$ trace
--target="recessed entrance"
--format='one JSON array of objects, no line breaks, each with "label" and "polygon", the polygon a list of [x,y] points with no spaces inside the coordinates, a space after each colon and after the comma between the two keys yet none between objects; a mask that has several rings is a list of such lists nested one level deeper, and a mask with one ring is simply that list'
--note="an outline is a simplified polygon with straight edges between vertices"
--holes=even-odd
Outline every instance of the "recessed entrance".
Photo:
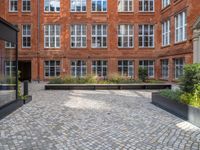
[{"label": "recessed entrance", "polygon": [[18,67],[20,72],[21,72],[19,80],[21,81],[25,81],[26,80],[31,81],[31,61],[19,61]]}]

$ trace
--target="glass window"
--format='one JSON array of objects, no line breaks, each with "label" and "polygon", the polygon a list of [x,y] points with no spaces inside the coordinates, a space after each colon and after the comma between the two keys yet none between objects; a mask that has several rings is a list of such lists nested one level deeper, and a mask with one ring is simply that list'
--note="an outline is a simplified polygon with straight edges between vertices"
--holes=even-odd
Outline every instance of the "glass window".
[{"label": "glass window", "polygon": [[100,12],[106,12],[107,10],[107,0],[92,0],[92,11],[97,12],[97,11]]},{"label": "glass window", "polygon": [[144,47],[149,48],[153,48],[154,46],[154,26],[152,25],[139,25],[139,47],[146,48]]},{"label": "glass window", "polygon": [[164,8],[168,6],[169,4],[170,6],[170,0],[162,0],[162,8]]},{"label": "glass window", "polygon": [[71,28],[71,47],[74,48],[84,48],[86,47],[87,39],[86,40],[87,34],[87,30],[86,32],[87,28],[86,25],[72,25]]},{"label": "glass window", "polygon": [[186,32],[187,28],[186,13],[184,12],[182,12],[176,16],[175,17],[175,41],[176,43],[179,42],[185,41],[187,37],[187,30]]},{"label": "glass window", "polygon": [[87,69],[86,62],[81,60],[75,60],[71,61],[71,75],[74,77],[82,77],[86,76],[87,72]]},{"label": "glass window", "polygon": [[71,0],[71,11],[74,12],[85,12],[86,10],[86,5],[87,7],[86,0]]},{"label": "glass window", "polygon": [[119,25],[118,28],[118,47],[121,48],[133,48],[134,46],[134,30],[133,32],[134,28],[133,25]]},{"label": "glass window", "polygon": [[93,61],[92,64],[92,71],[94,75],[101,77],[106,77],[107,75],[107,61],[103,60],[95,60],[97,61]]},{"label": "glass window", "polygon": [[18,10],[18,0],[9,0],[9,12],[17,12]]},{"label": "glass window", "polygon": [[121,76],[129,77],[133,78],[131,77],[134,77],[134,70],[133,61],[131,60],[121,60],[119,61],[118,62],[118,71]]},{"label": "glass window", "polygon": [[14,61],[5,61],[5,76],[10,77],[12,77],[16,75],[15,72],[16,72],[15,67],[16,69],[16,62]]},{"label": "glass window", "polygon": [[31,0],[23,0],[22,3],[22,11],[25,12],[30,12],[31,10]]},{"label": "glass window", "polygon": [[175,64],[174,62],[175,66],[175,79],[179,79],[183,74],[184,63],[184,59],[183,58],[179,58],[174,60]]},{"label": "glass window", "polygon": [[162,23],[162,46],[165,46],[170,45],[170,20],[168,20]]},{"label": "glass window", "polygon": [[133,11],[133,0],[118,0],[118,12],[129,12]]},{"label": "glass window", "polygon": [[22,47],[25,48],[30,48],[31,46],[31,25],[27,24],[28,25],[22,25]]},{"label": "glass window", "polygon": [[45,77],[56,77],[60,76],[60,61],[57,61],[51,60],[49,61],[45,61],[44,64],[44,73]]},{"label": "glass window", "polygon": [[168,79],[169,73],[169,68],[168,63],[169,65],[168,60],[169,59],[163,59],[165,60],[161,60],[161,64],[162,72],[161,71],[162,75],[162,79],[166,79],[164,80]]},{"label": "glass window", "polygon": [[44,28],[44,45],[45,43],[44,47],[47,48],[60,48],[60,25],[45,25]]},{"label": "glass window", "polygon": [[44,0],[44,8],[45,12],[60,12],[60,0]]},{"label": "glass window", "polygon": [[106,48],[107,46],[107,25],[92,25],[92,48]]},{"label": "glass window", "polygon": [[145,68],[147,69],[148,73],[148,77],[150,78],[154,78],[154,61],[152,60],[143,60],[139,61],[139,63],[140,67]]},{"label": "glass window", "polygon": [[144,12],[153,12],[154,10],[154,0],[139,0],[139,11]]}]

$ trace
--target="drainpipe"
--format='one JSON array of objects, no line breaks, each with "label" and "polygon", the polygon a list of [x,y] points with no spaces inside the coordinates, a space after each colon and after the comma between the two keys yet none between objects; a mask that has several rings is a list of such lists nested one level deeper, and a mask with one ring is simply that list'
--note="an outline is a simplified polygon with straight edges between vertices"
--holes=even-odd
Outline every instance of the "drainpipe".
[{"label": "drainpipe", "polygon": [[37,69],[38,67],[37,74],[37,79],[39,84],[40,80],[40,61],[39,57],[40,53],[39,54],[40,48],[40,0],[38,0],[38,5],[37,3],[38,8],[37,6],[38,12],[38,19],[37,17],[38,21],[38,26],[37,24],[38,28],[38,38],[37,36],[38,41],[37,52]]}]

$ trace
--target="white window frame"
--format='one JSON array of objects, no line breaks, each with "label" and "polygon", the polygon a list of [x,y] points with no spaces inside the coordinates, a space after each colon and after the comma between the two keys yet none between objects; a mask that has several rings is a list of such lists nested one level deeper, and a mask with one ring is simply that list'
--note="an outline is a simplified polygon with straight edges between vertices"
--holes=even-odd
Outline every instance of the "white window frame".
[{"label": "white window frame", "polygon": [[[71,43],[70,41],[71,48],[86,48],[87,46],[87,25],[79,24],[73,24],[75,25],[71,25],[70,29],[71,33]],[[72,38],[73,38],[75,39],[74,44],[76,45],[72,46],[72,42],[72,40],[73,42]],[[78,39],[80,39],[80,46],[78,46],[78,41],[79,43]],[[78,32],[78,28],[80,29],[80,33]],[[74,27],[74,32],[73,30]],[[85,44],[83,43],[85,42]],[[85,41],[84,40],[85,38]]]},{"label": "white window frame", "polygon": [[[118,12],[133,12],[133,4],[134,0],[118,0]],[[124,9],[127,8],[127,10]],[[126,5],[127,3],[127,7]]]},{"label": "white window frame", "polygon": [[[134,61],[130,60],[120,60],[118,62],[118,71],[121,76],[124,77],[134,78]],[[126,76],[124,68],[127,67],[128,74]],[[125,62],[127,62],[127,65],[125,65]],[[121,61],[121,65],[119,64],[120,62]],[[121,68],[121,73],[120,71]]]},{"label": "white window frame", "polygon": [[[87,74],[87,65],[86,61],[82,60],[72,60],[71,63],[71,76],[76,78],[79,77],[85,77]],[[80,70],[80,74],[79,76],[77,72],[78,68]],[[80,66],[78,66],[78,61],[80,64]],[[75,71],[73,74],[73,69]],[[73,62],[74,64],[75,65],[72,64]]]},{"label": "white window frame", "polygon": [[[72,12],[86,12],[87,10],[87,0],[74,0],[70,0],[70,11]],[[80,7],[81,7],[80,11],[78,9],[77,11],[77,6],[79,2],[80,1]],[[73,1],[75,4],[75,10],[72,10],[72,5]],[[85,10],[83,10],[84,4],[85,2]]]},{"label": "white window frame", "polygon": [[[15,71],[16,66],[15,61],[7,60],[9,61],[5,61],[4,63],[5,69],[5,76],[11,77],[15,76],[16,69]],[[10,72],[7,72],[7,68],[9,71]],[[13,72],[14,69],[14,74]],[[15,65],[14,66],[14,64],[15,64]]]},{"label": "white window frame", "polygon": [[[31,12],[31,0],[22,0],[22,12]],[[27,10],[28,6],[27,2],[30,2],[30,10]],[[25,11],[23,5],[24,7],[24,5],[24,2],[26,2],[26,9]]]},{"label": "white window frame", "polygon": [[[91,42],[92,48],[107,48],[107,44],[108,44],[107,40],[108,40],[107,38],[107,34],[108,26],[104,24],[95,24],[97,25],[92,25],[92,30],[91,28],[92,32],[91,30],[92,35],[92,39]],[[98,37],[102,38],[101,39],[101,46],[98,46],[98,39],[97,41]],[[98,29],[99,25],[101,29],[100,28],[101,32],[100,30],[101,34],[99,36],[98,34]],[[104,42],[104,38],[106,38],[106,39],[105,43],[106,41],[106,46],[103,45]],[[96,31],[93,31],[93,26],[95,28],[94,30]],[[95,40],[93,43],[93,38],[95,38]],[[105,30],[104,32],[104,28],[105,26]],[[92,44],[94,43],[95,45]]]},{"label": "white window frame", "polygon": [[[154,12],[155,10],[155,1],[153,0],[139,0],[139,6],[140,8],[140,3],[142,3],[142,9],[141,11],[139,7],[139,12]],[[148,4],[148,10],[145,10],[145,2],[149,3]],[[150,6],[151,2],[153,2],[153,10],[150,10],[151,7]]]},{"label": "white window frame", "polygon": [[[9,12],[18,12],[18,0],[9,0]],[[17,2],[17,10],[14,10],[15,7],[11,8],[11,3],[13,2]]]},{"label": "white window frame", "polygon": [[[31,48],[31,26],[30,24],[26,24],[22,25],[22,48]],[[24,46],[24,42],[23,38],[26,38],[26,41],[27,39],[28,38],[30,38],[30,46],[26,46]],[[30,27],[30,28],[28,31],[28,27]],[[26,45],[27,45],[27,41],[26,42]],[[25,31],[24,32],[24,30],[25,30]]]},{"label": "white window frame", "polygon": [[[59,13],[61,8],[60,5],[60,0],[48,0],[44,0],[44,12],[50,12]],[[50,6],[51,2],[56,2],[54,1],[58,1],[59,5],[59,7],[54,6],[54,11],[51,11]],[[49,3],[48,8],[48,10],[45,10],[45,2],[47,1]],[[59,10],[56,9],[59,8]]]},{"label": "white window frame", "polygon": [[[44,76],[45,78],[58,77],[61,75],[61,62],[58,60],[48,60],[44,61]],[[55,75],[51,76],[51,67],[53,68],[54,66],[54,74]],[[55,65],[51,66],[51,62],[54,62],[54,64]],[[46,71],[47,71],[49,76],[46,76]],[[48,62],[48,65],[46,65],[46,62]],[[59,65],[57,65],[57,62],[59,62]],[[57,72],[59,72],[59,75],[57,75]]]},{"label": "white window frame", "polygon": [[[134,46],[134,26],[129,24],[120,24],[122,25],[118,25],[118,48],[133,48]],[[121,45],[123,46],[119,46],[119,38],[123,39],[122,40],[122,44]],[[125,39],[126,37],[128,41],[127,46],[125,46],[125,42],[124,44]],[[131,46],[131,42],[130,40],[132,37],[132,44]],[[128,31],[125,30],[127,29]]]},{"label": "white window frame", "polygon": [[[107,12],[108,6],[108,0],[91,0],[91,11],[94,12]],[[97,2],[100,1],[101,1],[101,10],[99,10],[101,11],[97,10]],[[103,8],[103,3],[106,2],[106,10],[103,10],[104,6]],[[93,1],[95,4],[95,10],[93,10]]]},{"label": "white window frame", "polygon": [[[107,64],[108,66],[108,61],[104,60],[93,60],[92,63],[92,72],[95,76],[103,77],[107,77],[108,73],[108,68]],[[98,67],[102,69],[101,70],[100,76],[98,74]],[[104,76],[104,69],[106,69],[106,76]],[[98,62],[100,61],[100,66],[98,66]],[[103,64],[106,63],[106,65]]]},{"label": "white window frame", "polygon": [[[138,37],[139,38],[143,37],[142,38],[142,45],[141,47],[138,43],[139,47],[140,48],[154,48],[155,41],[154,36],[155,31],[154,30],[154,25],[151,25],[146,24],[142,25],[139,25],[139,27],[142,26],[142,33],[141,35],[139,31],[138,34],[139,34]],[[144,38],[145,40],[145,36],[148,37],[148,46],[145,46],[145,42]],[[146,25],[148,29],[147,28],[148,34],[148,35],[145,35],[145,29]],[[151,40],[150,42],[151,36],[153,40],[152,46],[150,46],[151,44],[150,45]],[[153,27],[153,32],[151,35],[151,27]],[[138,42],[140,42],[140,40],[138,39]]]},{"label": "white window frame", "polygon": [[[61,41],[60,34],[61,30],[60,25],[48,24],[50,25],[44,25],[44,48],[60,48],[61,46]],[[54,40],[54,44],[53,45],[55,46],[51,46],[51,38],[55,39]],[[52,30],[51,32],[51,27],[55,28],[54,29],[54,33],[55,34],[51,35]],[[46,44],[48,41],[48,46],[46,46]],[[48,28],[48,30],[47,32],[46,28]],[[45,40],[48,39],[47,41]],[[58,28],[58,32],[57,30]],[[58,42],[57,40],[58,38]],[[48,31],[48,34],[47,33]]]},{"label": "white window frame", "polygon": [[165,46],[170,45],[170,39],[171,41],[170,36],[170,32],[171,34],[170,29],[170,20],[168,20],[162,23],[162,46]]},{"label": "white window frame", "polygon": [[169,60],[168,59],[165,59],[161,60],[161,73],[162,79],[167,80],[169,77]]},{"label": "white window frame", "polygon": [[184,11],[175,16],[175,43],[177,43],[182,42],[187,40],[187,21],[186,12]]},{"label": "white window frame", "polygon": [[168,6],[169,6],[171,2],[170,1],[172,0],[162,0],[162,9],[163,9]]},{"label": "white window frame", "polygon": [[[142,62],[142,65],[138,65],[141,66],[139,67],[146,68],[148,72],[148,78],[154,78],[155,74],[155,61],[154,60],[141,60],[140,59],[139,63]],[[153,75],[150,75],[150,71],[152,67],[153,69]],[[147,62],[147,64],[146,66],[145,61]]]},{"label": "white window frame", "polygon": [[6,40],[5,44],[5,48],[10,49],[11,49],[15,48],[15,44],[10,42],[7,42]]},{"label": "white window frame", "polygon": [[174,68],[175,66],[174,71],[175,71],[174,76],[175,74],[175,80],[178,80],[180,76],[181,77],[183,75],[184,71],[183,69],[185,64],[184,63],[184,58],[178,58],[174,59],[174,66],[175,64]]}]

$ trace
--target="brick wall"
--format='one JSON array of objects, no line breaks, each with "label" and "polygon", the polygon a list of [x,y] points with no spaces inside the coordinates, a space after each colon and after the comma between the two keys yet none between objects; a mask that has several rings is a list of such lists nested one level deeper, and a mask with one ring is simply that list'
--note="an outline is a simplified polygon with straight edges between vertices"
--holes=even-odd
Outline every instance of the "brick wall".
[{"label": "brick wall", "polygon": [[[21,31],[19,34],[19,60],[31,60],[32,64],[32,80],[37,80],[39,75],[40,80],[44,80],[44,60],[60,60],[62,69],[60,70],[62,75],[70,75],[70,59],[80,59],[87,60],[87,72],[91,73],[91,61],[97,59],[104,59],[108,60],[109,75],[117,72],[117,61],[120,59],[129,59],[134,60],[135,79],[137,76],[139,60],[146,59],[155,60],[155,78],[159,80],[160,76],[161,70],[160,60],[165,58],[169,59],[170,65],[170,74],[169,81],[173,81],[174,77],[173,58],[184,58],[186,63],[192,63],[192,26],[196,19],[200,14],[199,9],[198,0],[179,0],[175,3],[171,0],[171,5],[163,10],[161,8],[161,0],[155,0],[155,12],[147,13],[149,12],[139,12],[139,0],[134,0],[134,11],[126,13],[117,11],[117,2],[112,0],[108,0],[108,12],[97,13],[91,12],[91,0],[88,0],[87,11],[86,13],[70,13],[70,0],[61,0],[61,8],[60,13],[44,13],[44,4],[43,0],[40,0],[39,6],[36,0],[32,4],[31,13],[21,13],[21,0],[19,0],[18,9],[18,13],[8,13],[8,0],[2,0],[5,2],[0,4],[0,16],[13,23],[18,25],[21,30],[23,24],[29,23],[32,27],[32,34],[31,36],[32,40],[31,49],[23,49],[21,45]],[[91,49],[91,24],[104,23],[108,25],[108,45],[106,49]],[[70,25],[79,23],[87,24],[87,48],[79,49],[70,48]],[[44,48],[44,24],[61,24],[61,47],[58,49],[48,49]],[[177,44],[174,43],[174,15],[183,10],[186,10],[187,14],[187,22],[188,20],[187,28],[188,36],[187,41]],[[118,48],[117,31],[118,24],[126,24],[126,23],[134,25],[134,48],[128,49],[123,48],[123,49]],[[155,48],[147,48],[143,49],[138,46],[138,24],[151,24],[155,25],[155,31],[154,36],[155,44]],[[164,47],[161,46],[162,38],[162,33],[161,22],[170,17],[171,23],[171,42],[170,46]],[[40,16],[40,22],[38,22],[38,15]],[[38,14],[38,8],[40,13]]]}]

